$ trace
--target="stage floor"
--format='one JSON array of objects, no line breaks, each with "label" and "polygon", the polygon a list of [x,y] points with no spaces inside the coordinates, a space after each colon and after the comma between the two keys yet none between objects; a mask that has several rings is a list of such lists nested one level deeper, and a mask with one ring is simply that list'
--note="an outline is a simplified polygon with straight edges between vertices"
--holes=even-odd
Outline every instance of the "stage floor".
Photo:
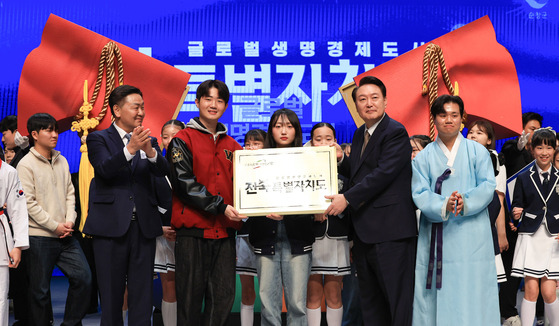
[{"label": "stage floor", "polygon": [[[53,311],[55,321],[53,325],[59,325],[62,323],[68,285],[68,282],[66,278],[62,276],[52,277],[51,284],[51,288]],[[99,313],[86,315],[82,322],[83,326],[96,326],[100,324],[101,313]],[[229,322],[229,326],[240,325],[239,315],[238,312],[233,312]],[[522,300],[524,293],[519,290],[517,300],[517,308]],[[14,318],[13,313],[11,310],[10,313],[9,325],[14,324]],[[259,316],[256,316],[254,325],[256,326],[260,325],[259,320]],[[323,316],[323,325],[326,325],[325,320],[325,316]],[[157,326],[157,323],[153,324]]]}]

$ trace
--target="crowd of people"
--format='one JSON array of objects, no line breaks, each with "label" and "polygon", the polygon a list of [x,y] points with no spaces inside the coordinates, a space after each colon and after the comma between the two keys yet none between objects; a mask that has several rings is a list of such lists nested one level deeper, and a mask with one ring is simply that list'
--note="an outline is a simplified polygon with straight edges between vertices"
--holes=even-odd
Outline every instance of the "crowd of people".
[{"label": "crowd of people", "polygon": [[[84,316],[101,306],[101,325],[140,325],[151,325],[154,272],[160,275],[163,293],[161,311],[164,325],[225,325],[229,319],[236,294],[236,274],[240,274],[241,292],[240,320],[243,326],[253,325],[257,277],[262,325],[282,325],[282,303],[285,299],[288,325],[320,326],[324,299],[327,325],[530,325],[548,320],[551,325],[559,325],[559,304],[555,296],[559,271],[559,140],[551,128],[542,128],[542,116],[536,113],[523,113],[523,135],[504,144],[500,154],[495,151],[495,132],[490,122],[478,119],[469,125],[466,139],[461,134],[466,115],[465,104],[459,96],[441,95],[430,107],[437,134],[435,141],[424,135],[409,136],[404,126],[387,115],[387,89],[379,78],[365,76],[351,94],[359,115],[366,122],[356,130],[351,144],[337,144],[335,127],[325,121],[312,126],[310,141],[305,145],[298,115],[287,108],[273,112],[267,130],[249,130],[242,146],[229,136],[221,118],[229,105],[229,88],[220,80],[208,80],[198,85],[195,102],[200,114],[186,123],[173,119],[161,126],[162,152],[152,131],[141,124],[151,108],[144,109],[143,92],[134,86],[120,85],[109,96],[109,107],[114,121],[109,128],[91,133],[87,138],[88,157],[96,173],[90,185],[89,207],[80,207],[67,160],[55,149],[58,138],[57,121],[47,113],[36,113],[27,120],[27,137],[18,132],[16,115],[5,117],[0,124],[4,147],[0,169],[1,233],[0,250],[0,325],[8,325],[8,294],[13,300],[17,325],[50,325],[53,321],[49,282],[55,265],[68,277],[69,285],[63,325],[80,325]],[[261,217],[245,217],[233,207],[233,151],[329,145],[336,148],[338,164],[338,193],[326,197],[331,203],[323,213],[282,215],[272,211]],[[79,208],[89,211],[81,234],[76,227]],[[509,209],[506,197],[507,179],[516,179]],[[524,278],[524,296],[518,313],[515,299]]]}]

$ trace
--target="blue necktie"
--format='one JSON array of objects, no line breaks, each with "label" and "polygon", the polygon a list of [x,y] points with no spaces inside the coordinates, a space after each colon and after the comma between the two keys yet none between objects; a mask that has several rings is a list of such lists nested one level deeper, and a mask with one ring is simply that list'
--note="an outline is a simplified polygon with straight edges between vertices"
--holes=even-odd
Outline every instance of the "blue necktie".
[{"label": "blue necktie", "polygon": [[[134,166],[134,159],[138,154],[138,152],[136,152],[136,153],[132,159],[131,159],[129,163],[130,163],[131,167]],[[131,138],[131,134],[127,133],[129,134],[125,134],[124,138],[126,138],[128,142],[125,146],[129,143]]]}]

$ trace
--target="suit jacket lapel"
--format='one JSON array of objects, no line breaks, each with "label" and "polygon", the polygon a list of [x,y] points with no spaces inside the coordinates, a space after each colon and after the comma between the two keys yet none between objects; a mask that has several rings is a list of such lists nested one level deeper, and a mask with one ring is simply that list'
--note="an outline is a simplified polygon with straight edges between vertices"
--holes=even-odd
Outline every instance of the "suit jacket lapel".
[{"label": "suit jacket lapel", "polygon": [[364,123],[362,126],[358,128],[357,132],[354,134],[354,138],[352,143],[353,155],[350,155],[351,170],[351,176],[353,177],[356,173],[357,169],[360,164],[361,158],[361,149],[363,144],[364,138],[363,140],[364,135],[365,125]]},{"label": "suit jacket lapel", "polygon": [[[386,113],[384,117],[374,131],[370,138],[368,143],[361,156],[357,159],[357,164],[352,174],[354,176],[360,168],[364,161],[367,157],[373,150],[378,143],[378,141],[384,132],[388,125],[389,121],[389,117]],[[364,125],[359,129],[363,128],[361,134],[359,141],[359,145],[358,150],[360,150],[364,141],[364,134],[366,126]]]},{"label": "suit jacket lapel", "polygon": [[[113,148],[114,151],[123,150],[124,146],[124,143],[118,132],[114,126],[114,124],[110,124],[112,125],[107,129],[108,131],[110,141],[111,140]],[[137,154],[133,159],[136,158]],[[130,165],[129,163],[129,167],[130,169]]]},{"label": "suit jacket lapel", "polygon": [[111,125],[107,130],[109,134],[109,138],[110,138],[112,142],[114,147],[117,149],[122,149],[124,146],[124,144],[120,136],[120,135],[112,123]]}]

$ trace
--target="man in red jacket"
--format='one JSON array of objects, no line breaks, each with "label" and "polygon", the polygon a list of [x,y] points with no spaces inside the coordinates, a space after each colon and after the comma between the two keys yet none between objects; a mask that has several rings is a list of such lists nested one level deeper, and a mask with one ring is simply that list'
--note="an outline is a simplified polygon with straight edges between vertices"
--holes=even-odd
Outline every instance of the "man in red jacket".
[{"label": "man in red jacket", "polygon": [[[236,262],[235,239],[235,230],[240,228],[242,218],[232,205],[233,199],[233,151],[243,149],[234,139],[227,135],[227,127],[218,122],[228,106],[229,91],[225,83],[217,80],[207,80],[198,86],[195,103],[199,109],[200,116],[190,120],[184,129],[177,134],[168,147],[167,158],[171,167],[171,181],[174,189],[172,220],[171,224],[176,230],[177,237],[175,250],[176,256],[177,325],[225,325],[234,301],[235,291],[235,266]],[[202,315],[202,306],[205,302],[204,315]]]}]

